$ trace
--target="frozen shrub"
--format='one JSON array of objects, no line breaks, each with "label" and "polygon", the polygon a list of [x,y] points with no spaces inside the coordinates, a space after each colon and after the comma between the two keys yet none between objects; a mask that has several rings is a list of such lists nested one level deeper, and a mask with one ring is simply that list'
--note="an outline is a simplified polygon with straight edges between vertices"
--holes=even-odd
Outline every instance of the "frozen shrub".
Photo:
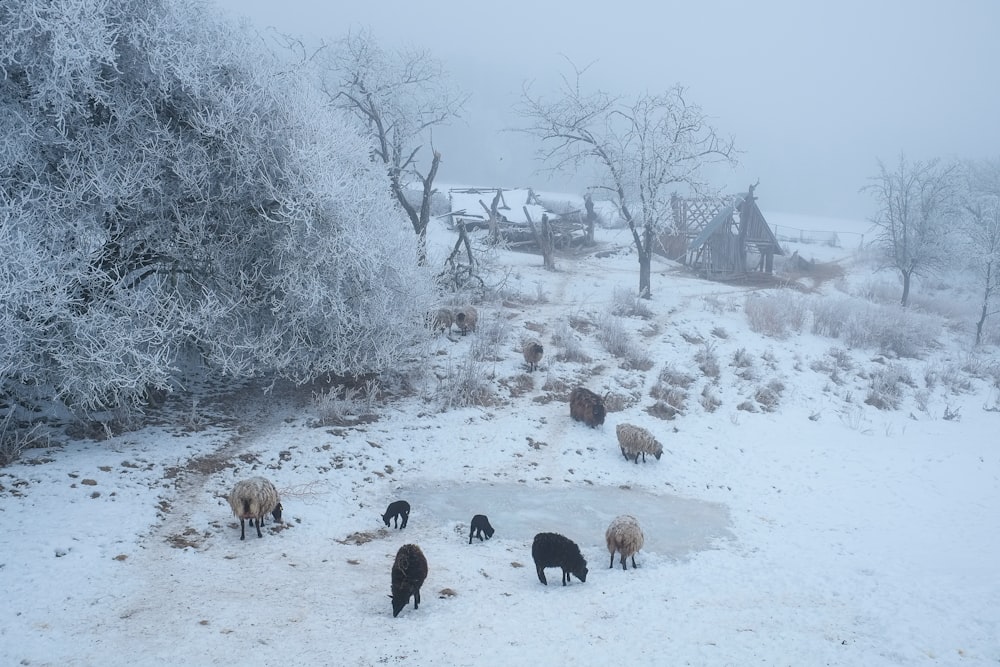
[{"label": "frozen shrub", "polygon": [[598,338],[604,348],[612,355],[623,360],[628,367],[639,370],[647,370],[652,366],[653,362],[646,352],[646,348],[636,343],[626,330],[620,318],[612,315],[606,315],[598,320]]},{"label": "frozen shrub", "polygon": [[447,376],[440,380],[436,393],[437,403],[441,411],[472,406],[489,406],[497,403],[492,386],[487,379],[487,369],[480,363],[476,361],[470,353],[455,366],[450,367]]},{"label": "frozen shrub", "polygon": [[786,292],[780,292],[767,295],[756,293],[748,296],[744,305],[744,312],[751,330],[766,336],[777,338],[787,338],[791,333],[800,332],[803,328],[807,313],[803,299],[799,295]]},{"label": "frozen shrub", "polygon": [[651,392],[652,397],[658,397],[656,392],[664,390],[661,388],[678,387],[684,389],[688,388],[695,382],[695,377],[685,372],[670,364],[666,364],[660,372],[656,384]]},{"label": "frozen shrub", "polygon": [[610,311],[613,315],[625,317],[638,317],[644,319],[652,318],[653,314],[648,305],[648,301],[626,289],[619,288],[615,288],[612,295],[612,303]]},{"label": "frozen shrub", "polygon": [[483,318],[478,322],[475,334],[472,338],[470,349],[473,358],[477,361],[501,361],[505,356],[501,351],[501,347],[505,344],[510,332],[510,322],[499,313],[494,313],[491,315]]},{"label": "frozen shrub", "polygon": [[85,0],[70,2],[6,0],[0,3],[0,227],[4,277],[0,282],[0,393],[6,397],[25,393],[44,396],[48,407],[69,406],[76,415],[143,408],[149,386],[161,389],[188,384],[181,361],[192,359],[214,379],[285,378],[301,384],[326,374],[359,376],[389,369],[419,351],[421,322],[430,305],[431,275],[417,263],[417,246],[389,192],[386,170],[371,161],[371,146],[349,118],[329,105],[304,69],[272,55],[253,31],[225,22],[214,8],[196,0]]},{"label": "frozen shrub", "polygon": [[894,410],[899,408],[902,400],[904,385],[916,386],[909,371],[904,365],[897,363],[891,363],[878,369],[871,374],[869,388],[865,403],[881,410]]},{"label": "frozen shrub", "polygon": [[767,385],[760,386],[756,389],[754,397],[756,401],[764,412],[772,412],[776,410],[780,402],[781,396],[784,390],[784,384],[779,380],[775,379],[770,381]]},{"label": "frozen shrub", "polygon": [[717,356],[714,349],[714,345],[710,344],[705,344],[703,348],[695,356],[695,360],[702,373],[707,377],[718,378],[720,374],[720,368]]},{"label": "frozen shrub", "polygon": [[815,299],[812,303],[813,320],[812,331],[817,334],[838,338],[852,348],[876,349],[885,354],[897,357],[917,357],[935,345],[943,329],[943,321],[938,317],[919,313],[894,305],[882,305],[857,299],[842,298],[838,299]]},{"label": "frozen shrub", "polygon": [[711,385],[705,384],[701,393],[699,401],[706,412],[712,413],[722,404],[721,400],[717,395]]},{"label": "frozen shrub", "polygon": [[555,358],[562,361],[567,361],[583,363],[587,363],[591,361],[590,357],[584,351],[581,344],[568,320],[561,320],[556,324],[554,333],[552,338],[552,342],[560,351],[556,354]]},{"label": "frozen shrub", "polygon": [[739,348],[733,355],[730,365],[736,368],[735,374],[744,380],[751,381],[756,377],[755,367],[754,365],[755,361],[753,355],[744,348]]}]

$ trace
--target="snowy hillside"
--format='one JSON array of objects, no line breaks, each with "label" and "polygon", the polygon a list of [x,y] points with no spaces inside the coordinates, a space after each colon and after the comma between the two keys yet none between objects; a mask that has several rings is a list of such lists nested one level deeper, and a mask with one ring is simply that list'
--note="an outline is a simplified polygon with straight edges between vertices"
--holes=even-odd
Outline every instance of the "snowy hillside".
[{"label": "snowy hillside", "polygon": [[[996,350],[971,354],[968,323],[927,307],[905,316],[875,298],[891,276],[876,275],[855,246],[787,245],[805,259],[836,260],[837,271],[781,273],[787,288],[765,289],[699,280],[671,261],[654,258],[653,300],[636,302],[637,263],[627,230],[600,230],[595,251],[556,258],[558,272],[545,272],[539,255],[498,251],[490,256],[493,292],[480,304],[477,332],[434,337],[424,355],[432,361],[421,376],[391,387],[385,402],[355,394],[339,399],[316,389],[217,387],[201,397],[173,396],[149,427],[101,441],[80,438],[50,450],[32,450],[0,473],[0,519],[5,535],[0,553],[0,665],[206,664],[392,665],[994,665],[1000,662],[1000,456],[996,435],[1000,420]],[[237,479],[267,475],[283,493],[284,521],[242,541],[225,496]],[[548,587],[537,580],[530,551],[535,532],[560,532],[576,542],[590,565],[586,581],[559,586],[559,569],[548,570]],[[404,543],[418,543],[430,563],[419,610],[411,604],[394,619],[388,598],[393,557]],[[634,569],[610,568],[603,532],[616,514],[636,515],[647,537]],[[913,358],[847,341],[847,319],[899,322],[901,343],[919,349]],[[614,428],[624,421],[652,430],[665,449],[661,460],[625,461]],[[608,397],[604,427],[591,429],[569,418],[568,395],[579,384]],[[380,516],[390,501],[403,498],[413,505],[406,529],[385,528]],[[846,314],[840,337],[812,332],[830,303]],[[528,374],[519,347],[531,335],[546,348],[539,370]],[[439,262],[455,241],[442,223],[432,223],[430,255]],[[468,522],[474,513],[488,514],[496,535],[469,545]],[[816,222],[784,215],[778,224],[805,229]]]}]

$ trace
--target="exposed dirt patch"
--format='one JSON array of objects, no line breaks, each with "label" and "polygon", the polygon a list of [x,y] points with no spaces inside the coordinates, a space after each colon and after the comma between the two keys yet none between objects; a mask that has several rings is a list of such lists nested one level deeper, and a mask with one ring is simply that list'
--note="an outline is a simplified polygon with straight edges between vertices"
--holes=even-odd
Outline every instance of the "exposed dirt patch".
[{"label": "exposed dirt patch", "polygon": [[359,545],[368,543],[377,539],[384,539],[388,537],[390,533],[387,529],[381,528],[376,531],[371,531],[355,532],[350,534],[341,540],[335,540],[341,544],[350,544]]}]

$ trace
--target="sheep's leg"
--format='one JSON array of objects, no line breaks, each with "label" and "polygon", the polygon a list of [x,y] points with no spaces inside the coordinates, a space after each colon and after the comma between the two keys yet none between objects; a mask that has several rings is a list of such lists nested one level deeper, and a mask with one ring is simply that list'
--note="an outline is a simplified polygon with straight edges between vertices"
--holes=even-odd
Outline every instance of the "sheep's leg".
[{"label": "sheep's leg", "polygon": [[539,580],[543,585],[547,585],[547,581],[544,573],[544,569],[540,566],[536,566],[536,570]]},{"label": "sheep's leg", "polygon": [[401,528],[405,528],[407,524],[408,520],[408,513],[404,513],[402,516],[402,523]]},{"label": "sheep's leg", "polygon": [[469,540],[469,544],[473,543],[472,542],[474,531],[475,530],[470,528]]},{"label": "sheep's leg", "polygon": [[613,568],[615,551],[614,553],[613,549],[611,552],[611,558],[610,562],[609,569]]},{"label": "sheep's leg", "polygon": [[629,460],[629,457],[623,445],[621,448],[621,449],[623,456],[626,460],[626,461]]},{"label": "sheep's leg", "polygon": [[566,586],[569,581],[570,576],[568,571],[564,569],[562,572],[563,582],[562,580],[563,586]]},{"label": "sheep's leg", "polygon": [[627,557],[624,552],[622,552],[621,557],[621,562],[623,569],[623,571],[627,571]]},{"label": "sheep's leg", "polygon": [[[646,460],[645,451],[643,451],[642,454],[643,461],[645,464]],[[637,456],[637,461],[638,459],[638,454]]]},{"label": "sheep's leg", "polygon": [[637,566],[635,560],[634,553],[632,557],[632,562],[633,568],[637,568]]},{"label": "sheep's leg", "polygon": [[[262,517],[256,517],[256,529],[258,538],[262,538],[261,525],[262,521]],[[255,520],[251,519],[252,526]]]},{"label": "sheep's leg", "polygon": [[245,540],[245,520],[242,516],[240,519],[241,533],[241,541]]},{"label": "sheep's leg", "polygon": [[418,608],[420,601],[420,593],[419,589],[417,589],[414,594],[414,609],[418,609]]}]

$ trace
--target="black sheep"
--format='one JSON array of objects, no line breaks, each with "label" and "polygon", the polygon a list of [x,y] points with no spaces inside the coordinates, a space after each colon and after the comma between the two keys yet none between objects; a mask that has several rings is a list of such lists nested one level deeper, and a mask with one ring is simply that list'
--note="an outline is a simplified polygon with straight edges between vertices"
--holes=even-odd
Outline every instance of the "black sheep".
[{"label": "black sheep", "polygon": [[470,525],[469,544],[472,544],[473,534],[483,542],[483,532],[486,536],[486,539],[490,539],[494,534],[494,529],[485,515],[478,514],[473,517]]},{"label": "black sheep", "polygon": [[605,422],[606,410],[603,398],[583,387],[577,387],[571,392],[570,401],[571,417],[577,421],[583,421],[588,427],[595,428]]},{"label": "black sheep", "polygon": [[[404,500],[400,500],[390,503],[382,517],[385,526],[390,526],[390,519],[392,519],[396,527],[400,529],[405,528],[407,524],[410,511],[410,506],[408,502]],[[399,518],[402,517],[402,525],[399,525]]]},{"label": "black sheep", "polygon": [[413,544],[405,544],[398,550],[391,573],[391,584],[393,617],[397,617],[412,596],[414,600],[414,609],[418,609],[420,601],[420,589],[426,578],[428,571],[428,567],[426,559],[420,548]]},{"label": "black sheep", "polygon": [[543,568],[550,567],[560,567],[562,571],[562,582],[564,586],[569,582],[571,574],[577,577],[581,582],[585,582],[588,571],[587,564],[578,547],[573,541],[559,534],[553,533],[540,533],[535,536],[532,547],[532,557],[536,566],[536,572],[541,583],[548,585]]}]

